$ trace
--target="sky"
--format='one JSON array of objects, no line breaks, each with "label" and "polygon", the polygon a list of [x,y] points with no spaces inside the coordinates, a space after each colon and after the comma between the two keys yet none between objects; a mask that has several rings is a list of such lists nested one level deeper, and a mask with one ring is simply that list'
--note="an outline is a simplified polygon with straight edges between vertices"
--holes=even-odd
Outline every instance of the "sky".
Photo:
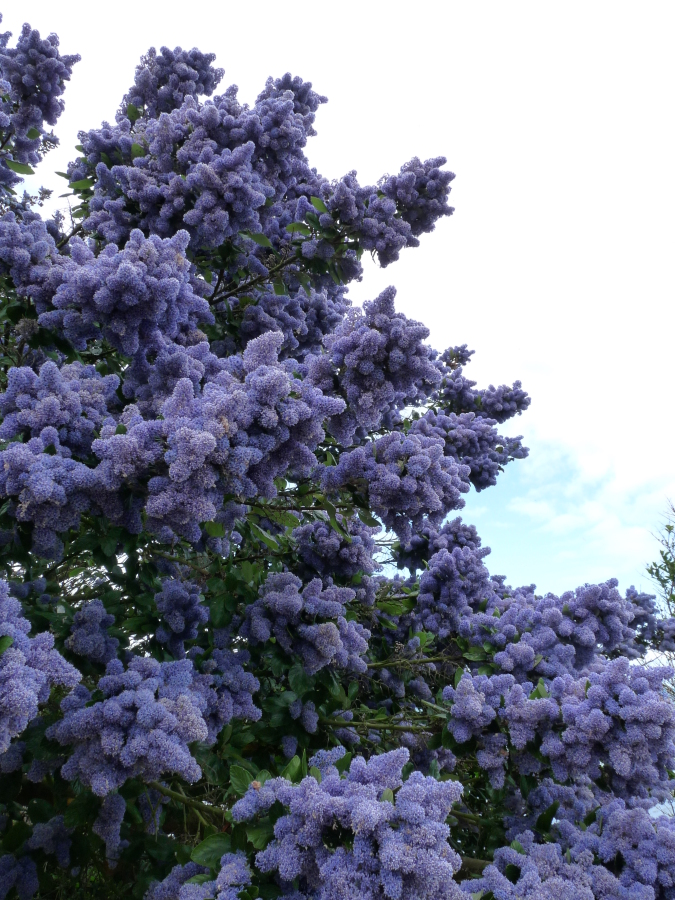
[{"label": "sky", "polygon": [[560,592],[616,576],[621,586],[651,587],[644,566],[658,555],[655,538],[670,498],[675,500],[673,363],[674,305],[675,120],[673,116],[675,4],[569,0],[564,4],[533,2],[420,2],[398,6],[382,0],[333,4],[228,3],[203,0],[193,5],[122,0],[104,8],[33,0],[7,10],[2,27],[19,32],[25,14],[42,33],[58,32],[63,53],[80,52],[57,131],[62,145],[45,159],[32,182],[63,191],[66,182],[54,175],[74,156],[77,132],[110,120],[133,78],[134,66],[149,46],[179,46],[215,53],[226,74],[221,86],[239,84],[241,99],[252,103],[268,76],[290,71],[310,81],[330,102],[321,107],[306,155],[330,179],[355,168],[362,183],[372,183],[413,157],[445,156],[456,175],[450,200],[456,212],[386,270],[367,261],[363,280],[350,291],[356,303],[375,297],[388,284],[396,284],[398,309],[429,326],[431,344],[438,349],[465,343],[476,351],[467,373],[482,386],[520,380],[533,399],[529,411],[504,426],[508,434],[522,434],[531,456],[510,465],[493,488],[469,495],[463,517],[475,524],[492,553],[487,565],[514,585],[536,583],[540,592]]}]

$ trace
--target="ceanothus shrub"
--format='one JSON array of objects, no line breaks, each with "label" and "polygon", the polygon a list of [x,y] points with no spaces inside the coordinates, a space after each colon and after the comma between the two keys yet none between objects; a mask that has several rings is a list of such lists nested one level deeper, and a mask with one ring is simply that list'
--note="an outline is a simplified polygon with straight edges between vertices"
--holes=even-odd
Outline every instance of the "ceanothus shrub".
[{"label": "ceanothus shrub", "polygon": [[428,328],[401,313],[392,285],[357,309],[348,288],[363,276],[363,252],[387,267],[448,217],[451,174],[442,158],[412,159],[374,184],[362,185],[353,171],[329,181],[305,155],[326,98],[291,72],[268,80],[252,104],[225,87],[214,54],[178,47],[147,51],[111,122],[79,133],[78,155],[67,167],[73,218],[41,216],[40,196],[19,198],[16,186],[48,152],[76,56],[61,55],[58,39],[25,26],[16,44],[0,36],[0,900],[52,897],[151,900],[553,900],[675,900],[675,828],[666,814],[675,783],[675,719],[670,670],[655,663],[675,646],[675,620],[654,597],[609,581],[555,595],[493,575],[476,528],[456,517],[469,491],[490,488],[506,465],[528,455],[506,424],[530,406],[521,384],[479,387],[465,375],[472,353],[463,345],[433,349]]}]

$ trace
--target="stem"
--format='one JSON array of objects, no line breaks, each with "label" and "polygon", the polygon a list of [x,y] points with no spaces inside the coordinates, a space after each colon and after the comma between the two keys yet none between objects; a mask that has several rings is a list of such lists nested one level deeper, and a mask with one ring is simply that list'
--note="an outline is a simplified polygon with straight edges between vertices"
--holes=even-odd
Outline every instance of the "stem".
[{"label": "stem", "polygon": [[418,660],[413,659],[409,660],[404,658],[397,660],[384,661],[368,663],[368,668],[397,667],[403,666],[424,665],[428,663],[441,662],[452,662],[453,660],[446,657],[439,656],[437,657],[430,657]]},{"label": "stem", "polygon": [[473,873],[482,873],[486,866],[491,865],[491,861],[461,856],[462,864],[462,870]]},{"label": "stem", "polygon": [[71,238],[77,234],[82,231],[83,227],[81,223],[72,229],[72,231],[67,235],[56,245],[59,249],[66,244]]},{"label": "stem", "polygon": [[200,573],[206,577],[210,577],[213,573],[208,570],[194,564],[185,559],[178,558],[161,552],[153,550],[152,555],[166,559],[180,565],[185,565],[194,570]]},{"label": "stem", "polygon": [[459,811],[452,809],[450,815],[479,825],[482,821],[480,817],[476,815]]},{"label": "stem", "polygon": [[321,722],[328,725],[336,725],[340,727],[354,728],[357,727],[365,727],[378,730],[394,730],[408,732],[415,732],[428,733],[429,729],[421,727],[396,724],[389,723],[387,724],[364,721],[349,722],[345,720],[321,718]]},{"label": "stem", "polygon": [[250,289],[267,280],[272,275],[294,262],[298,262],[297,257],[293,256],[283,260],[276,265],[269,269],[267,275],[261,275],[218,296],[215,293],[209,298],[211,302],[224,300]]},{"label": "stem", "polygon": [[449,709],[441,707],[433,703],[424,700],[420,700],[421,703],[433,709],[441,712],[448,716],[449,713]]},{"label": "stem", "polygon": [[177,792],[165,787],[157,782],[150,782],[150,787],[162,794],[174,800],[197,810],[202,810],[211,814],[216,813],[222,813],[228,811],[221,807],[208,805],[188,797],[181,793]]}]

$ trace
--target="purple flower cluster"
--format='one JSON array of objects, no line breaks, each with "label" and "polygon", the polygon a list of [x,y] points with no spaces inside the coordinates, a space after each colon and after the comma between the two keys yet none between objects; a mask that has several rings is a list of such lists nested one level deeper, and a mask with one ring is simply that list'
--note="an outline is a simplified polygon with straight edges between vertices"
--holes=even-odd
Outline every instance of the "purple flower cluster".
[{"label": "purple flower cluster", "polygon": [[490,554],[490,548],[481,548],[481,540],[474,526],[463,523],[462,519],[458,517],[453,520],[446,521],[439,530],[427,522],[414,533],[408,541],[399,544],[395,549],[395,555],[398,566],[402,568],[408,568],[413,574],[416,570],[425,568],[425,564],[436,553],[442,550],[453,551],[455,547],[466,548],[474,553],[479,560]]},{"label": "purple flower cluster", "polygon": [[497,433],[494,420],[477,416],[474,412],[458,414],[429,411],[413,422],[409,433],[436,439],[442,441],[445,455],[459,464],[470,467],[469,479],[477,491],[496,484],[497,474],[512,460],[525,458],[529,450],[521,445],[521,437],[505,438]]},{"label": "purple flower cluster", "polygon": [[550,759],[554,778],[563,782],[572,777],[587,775],[594,780],[608,783],[616,796],[630,798],[669,794],[669,772],[675,765],[675,711],[672,704],[662,692],[662,682],[672,675],[672,670],[631,665],[624,657],[608,662],[600,673],[591,672],[586,679],[574,680],[568,675],[553,679],[550,696],[559,704],[564,728],[561,734],[552,729],[544,738],[540,751]]},{"label": "purple flower cluster", "polygon": [[353,672],[366,672],[366,664],[362,657],[367,651],[370,632],[358,623],[345,619],[346,605],[355,598],[354,590],[329,585],[324,588],[320,579],[315,578],[304,587],[298,577],[290,573],[270,574],[260,593],[260,598],[247,608],[247,617],[240,632],[254,644],[268,642],[272,636],[287,654],[300,657],[306,671],[312,675],[329,664]]},{"label": "purple flower cluster", "polygon": [[0,654],[0,754],[8,749],[11,739],[24,731],[29,723],[38,713],[38,706],[48,700],[51,686],[58,685],[72,688],[81,680],[81,674],[54,649],[54,637],[46,631],[29,638],[31,625],[23,615],[19,601],[10,596],[7,583],[0,580],[0,638],[10,638],[12,643]]},{"label": "purple flower cluster", "polygon": [[258,679],[244,668],[251,658],[247,650],[239,649],[217,648],[212,653],[211,658],[202,663],[202,671],[211,678],[210,684],[214,694],[210,695],[209,706],[207,710],[206,721],[209,732],[209,741],[215,740],[221,729],[233,719],[243,719],[251,721],[258,721],[263,713],[253,702],[253,695],[261,688]]},{"label": "purple flower cluster", "polygon": [[[71,75],[73,65],[80,59],[79,55],[60,56],[58,38],[54,33],[42,40],[38,31],[25,24],[15,47],[7,47],[11,33],[0,34],[0,80],[2,97],[0,101],[0,132],[5,155],[9,153],[16,163],[36,165],[47,148],[59,142],[54,134],[45,132],[44,124],[55,125],[64,108],[64,103],[60,98]],[[0,185],[9,188],[21,180],[7,165],[0,161]]]},{"label": "purple flower cluster", "polygon": [[434,395],[435,402],[446,415],[472,412],[476,415],[502,423],[516,415],[519,415],[529,407],[531,400],[518,380],[510,387],[503,385],[497,388],[491,385],[486,389],[474,390],[476,382],[467,379],[463,372],[463,368],[470,360],[470,356],[474,354],[464,346],[446,349],[437,363],[442,376],[439,389]]},{"label": "purple flower cluster", "polygon": [[198,875],[208,874],[206,868],[191,862],[184,866],[178,865],[173,868],[168,876],[162,882],[154,882],[146,893],[144,900],[184,900],[180,895],[181,889],[188,881]]},{"label": "purple flower cluster", "polygon": [[35,862],[28,856],[22,856],[18,858],[8,853],[0,857],[0,898],[4,899],[12,889],[16,889],[19,900],[30,900],[37,891],[39,887],[38,877]]},{"label": "purple flower cluster", "polygon": [[187,97],[210,96],[224,75],[224,69],[213,69],[214,54],[204,54],[195,48],[187,52],[177,46],[173,51],[163,46],[158,54],[155,48],[150,48],[137,68],[134,84],[123,98],[120,114],[125,117],[129,103],[146,116],[153,119],[180,107]]},{"label": "purple flower cluster", "polygon": [[385,176],[377,186],[360,186],[353,171],[345,176],[333,187],[323,189],[321,193],[330,214],[326,216],[326,226],[336,221],[358,232],[362,247],[376,255],[383,267],[398,259],[401,248],[419,246],[418,236],[434,229],[436,221],[443,216],[452,214],[453,210],[447,203],[450,182],[455,178],[453,173],[440,170],[447,160],[439,156],[422,162],[416,157],[403,166],[397,176]]},{"label": "purple flower cluster", "polygon": [[[273,841],[256,856],[256,865],[262,872],[276,872],[283,885],[299,884],[301,898],[356,900],[361,897],[406,897],[433,900],[458,900],[462,895],[453,877],[462,862],[446,841],[450,831],[444,820],[463,791],[459,782],[441,782],[415,771],[402,785],[401,770],[409,756],[405,747],[373,758],[367,762],[361,756],[353,760],[345,777],[340,776],[333,763],[345,753],[342,747],[333,752],[320,754],[309,760],[320,771],[320,781],[310,775],[295,785],[279,777],[260,785],[256,782],[232,809],[235,821],[246,821],[270,809],[278,801],[288,811],[275,822]],[[335,829],[348,833],[349,842],[341,841],[333,850]]]},{"label": "purple flower cluster", "polygon": [[79,688],[62,701],[63,718],[49,728],[48,735],[63,745],[72,745],[72,752],[61,771],[62,777],[69,780],[77,778],[102,798],[121,786],[129,777],[139,777],[147,781],[157,780],[167,774],[178,774],[190,783],[201,777],[201,770],[187,748],[190,742],[207,740],[208,730],[204,717],[209,699],[197,684],[192,662],[187,660],[161,664],[151,658],[133,657],[126,671],[120,661],[114,660],[107,665],[106,675],[99,680],[98,687],[105,699],[89,705],[90,694],[85,688]]},{"label": "purple flower cluster", "polygon": [[[239,332],[239,338],[243,344],[269,331],[283,332],[284,340],[280,354],[281,358],[291,357],[301,362],[306,359],[315,366],[313,355],[321,353],[325,336],[331,334],[340,323],[349,307],[345,287],[331,282],[318,291],[311,289],[308,294],[304,288],[292,289],[286,294],[278,294],[268,289],[254,289],[250,292],[255,301],[244,307]],[[241,309],[238,299],[233,298],[231,302],[235,309]],[[215,308],[221,312],[225,310],[224,301]]]},{"label": "purple flower cluster", "polygon": [[387,528],[395,531],[401,540],[409,540],[414,530],[426,520],[437,526],[448,511],[465,506],[461,494],[469,490],[467,466],[457,464],[443,455],[443,443],[436,438],[417,434],[404,435],[398,432],[390,432],[382,437],[341,455],[337,466],[326,468],[322,473],[323,487],[329,491],[338,490],[346,485],[361,488],[368,496],[370,507],[380,517]]},{"label": "purple flower cluster", "polygon": [[577,857],[584,853],[592,852],[595,859],[611,869],[620,871],[619,880],[624,890],[642,891],[643,896],[652,896],[660,900],[671,900],[675,895],[675,821],[667,814],[653,819],[646,810],[639,808],[627,808],[623,800],[613,800],[598,811],[594,822],[584,830],[569,827],[561,829],[563,842],[571,847],[572,856]]},{"label": "purple flower cluster", "polygon": [[656,900],[651,890],[641,891],[635,884],[625,888],[614,875],[603,866],[594,865],[593,855],[589,852],[581,853],[576,858],[568,857],[557,843],[535,844],[532,832],[527,831],[518,836],[517,847],[505,847],[496,851],[493,865],[489,865],[478,880],[465,881],[461,886],[466,895],[482,896],[490,893],[500,900]]},{"label": "purple flower cluster", "polygon": [[[9,275],[18,294],[31,299],[38,313],[42,313],[49,309],[52,297],[63,280],[67,258],[59,255],[54,238],[49,232],[48,225],[36,214],[26,211],[8,212],[0,218],[0,272],[5,276]],[[2,176],[2,166],[0,166],[0,180]]]},{"label": "purple flower cluster", "polygon": [[242,890],[251,884],[251,873],[243,852],[225,853],[220,860],[220,869],[215,880],[207,880],[200,883],[185,883],[197,875],[205,873],[205,869],[193,863],[183,866],[176,866],[162,882],[153,884],[145,896],[145,900],[205,900],[210,897],[216,900],[239,900]]},{"label": "purple flower cluster", "polygon": [[106,664],[117,656],[118,639],[110,636],[107,629],[115,623],[114,615],[108,614],[100,598],[85,603],[75,614],[71,628],[71,635],[65,640],[65,646],[74,653],[97,663]]},{"label": "purple flower cluster", "polygon": [[77,349],[84,349],[88,342],[103,337],[121,353],[132,357],[140,348],[158,350],[164,338],[175,339],[181,329],[212,318],[207,302],[195,294],[190,283],[190,264],[185,254],[190,236],[185,232],[179,232],[165,241],[154,235],[146,239],[141,231],[134,230],[122,251],[110,244],[98,256],[78,237],[70,241],[70,259],[63,274],[63,280],[52,300],[54,311],[42,313],[39,320],[44,327],[62,331]]},{"label": "purple flower cluster", "polygon": [[185,641],[193,640],[198,636],[199,626],[207,623],[209,616],[209,608],[203,605],[199,587],[193,583],[173,578],[163,579],[161,592],[155,594],[155,604],[163,621],[155,634],[160,643],[167,644],[169,650],[176,659],[183,659],[185,655]]},{"label": "purple flower cluster", "polygon": [[46,854],[54,854],[60,867],[65,868],[69,865],[70,859],[71,837],[72,829],[68,829],[65,825],[63,816],[59,815],[44,823],[38,823],[34,825],[32,834],[27,843],[28,850],[41,850]]},{"label": "purple flower cluster", "polygon": [[92,826],[92,831],[104,841],[106,857],[109,865],[114,868],[122,850],[126,848],[129,842],[121,839],[120,833],[122,823],[126,809],[126,803],[123,797],[114,791],[105,796],[97,817]]},{"label": "purple flower cluster", "polygon": [[0,414],[3,418],[0,427],[0,440],[13,440],[21,436],[24,440],[41,437],[44,429],[56,428],[58,439],[54,449],[69,457],[86,458],[90,453],[97,430],[111,415],[118,403],[116,392],[120,382],[116,375],[101,376],[93,366],[85,366],[77,362],[59,367],[52,361],[43,363],[37,375],[29,366],[14,367],[9,370],[6,390],[0,397]]},{"label": "purple flower cluster", "polygon": [[373,558],[376,548],[373,536],[381,530],[377,527],[367,526],[356,517],[347,519],[338,514],[337,519],[344,532],[349,535],[349,541],[341,535],[327,522],[317,520],[294,529],[293,536],[302,565],[294,570],[301,578],[318,576],[323,579],[330,577],[348,580],[358,573],[372,574],[379,566]]},{"label": "purple flower cluster", "polygon": [[[509,755],[506,734],[496,732],[498,727],[507,727],[510,744],[517,750],[523,750],[529,742],[534,740],[537,733],[546,733],[559,716],[559,708],[555,701],[545,698],[529,696],[532,684],[519,685],[510,675],[474,676],[465,673],[455,688],[447,686],[443,692],[443,700],[452,704],[448,729],[457,743],[463,743],[477,737],[479,750],[476,754],[478,765],[487,772],[493,787],[500,788],[504,786],[505,770]],[[516,764],[525,762],[524,769],[530,760],[519,760],[516,755]],[[496,727],[490,729],[493,722]]]},{"label": "purple flower cluster", "polygon": [[432,350],[422,342],[430,335],[426,327],[395,312],[394,301],[396,290],[391,286],[372,302],[366,302],[362,309],[352,308],[335,331],[324,339],[327,354],[312,358],[309,377],[327,393],[331,393],[336,383],[338,392],[346,401],[346,411],[329,421],[328,427],[342,445],[351,445],[355,434],[360,438],[379,427],[384,418],[428,395],[441,379],[431,360]]},{"label": "purple flower cluster", "polygon": [[478,609],[481,603],[492,596],[493,588],[489,573],[483,562],[484,551],[478,551],[468,544],[453,547],[451,542],[450,549],[441,549],[429,559],[428,568],[422,573],[419,583],[419,594],[415,608],[404,620],[404,625],[413,624],[416,630],[430,631],[442,638],[459,633],[464,621],[471,618],[473,611]]}]

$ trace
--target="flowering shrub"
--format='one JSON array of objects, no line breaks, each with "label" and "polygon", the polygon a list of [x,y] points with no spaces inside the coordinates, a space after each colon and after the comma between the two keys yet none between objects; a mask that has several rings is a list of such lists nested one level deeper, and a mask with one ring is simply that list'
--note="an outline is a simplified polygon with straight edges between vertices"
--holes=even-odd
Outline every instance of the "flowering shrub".
[{"label": "flowering shrub", "polygon": [[361,185],[353,171],[333,182],[320,176],[304,154],[323,98],[297,76],[269,79],[253,105],[240,104],[234,86],[216,96],[223,74],[211,54],[167,48],[147,52],[112,122],[80,135],[79,155],[67,168],[74,217],[43,219],[16,186],[57,141],[52,132],[76,57],[60,55],[58,39],[25,27],[15,47],[6,34],[0,46],[0,897],[134,897],[138,900],[417,900],[585,898],[675,900],[675,827],[653,807],[672,797],[675,774],[675,708],[665,686],[673,670],[652,665],[654,652],[672,652],[675,624],[651,597],[609,581],[554,596],[491,575],[477,530],[455,516],[468,492],[493,486],[504,466],[528,454],[519,437],[503,436],[504,426],[530,404],[520,383],[480,389],[464,373],[472,355],[465,345],[434,351],[426,328],[397,311],[393,286],[357,310],[348,296],[366,250],[386,267],[452,212],[445,159],[412,160],[374,185]]}]

